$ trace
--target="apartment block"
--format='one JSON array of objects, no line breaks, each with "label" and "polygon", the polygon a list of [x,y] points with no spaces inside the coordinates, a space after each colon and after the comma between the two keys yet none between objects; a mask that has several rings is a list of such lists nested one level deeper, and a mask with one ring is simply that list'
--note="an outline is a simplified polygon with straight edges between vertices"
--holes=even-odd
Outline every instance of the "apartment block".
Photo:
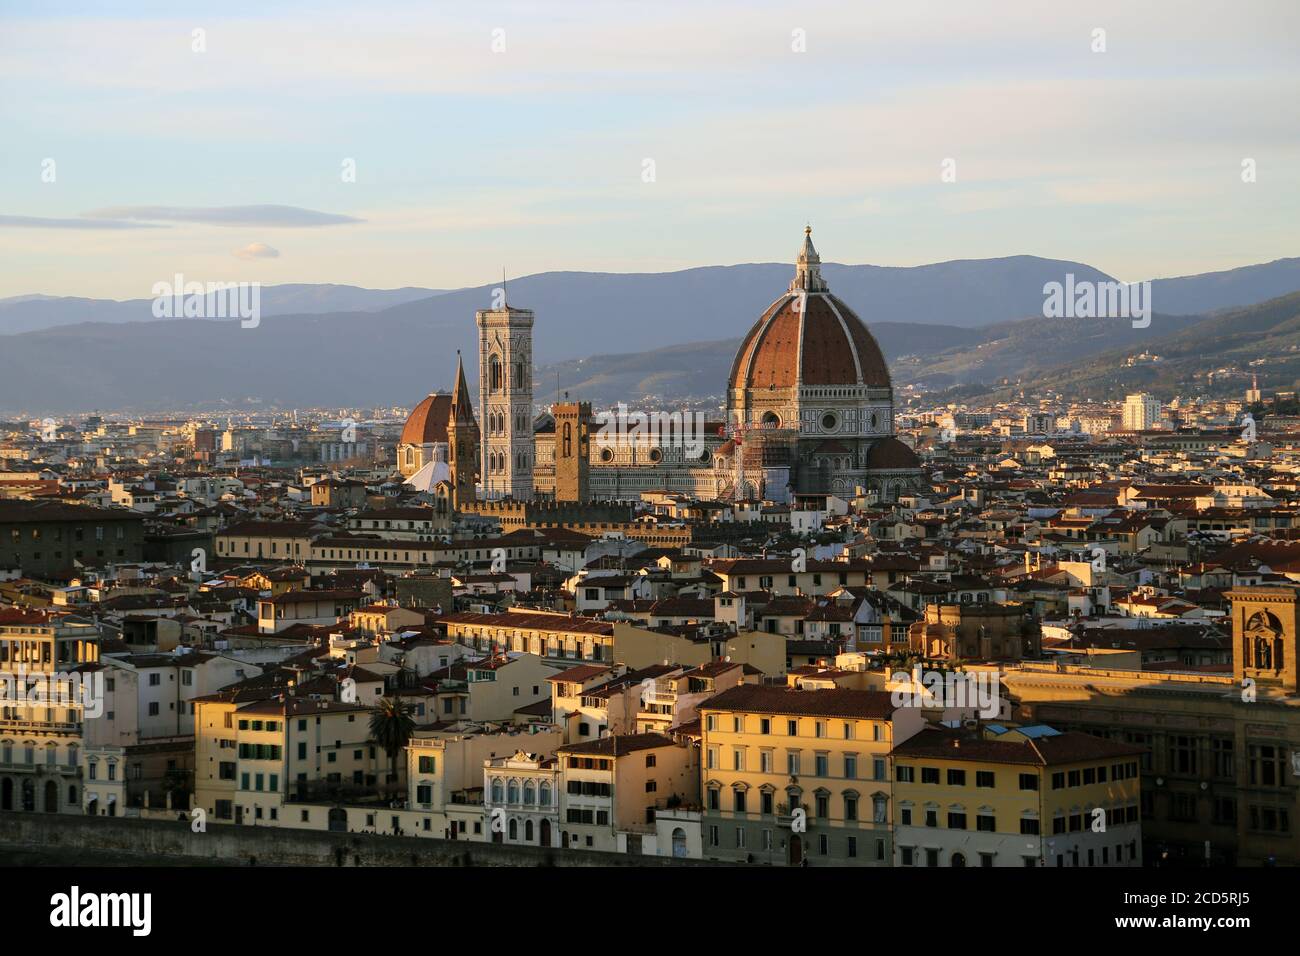
[{"label": "apartment block", "polygon": [[1079,733],[1063,733],[1042,725],[1011,728],[974,722],[968,728],[928,727],[893,749],[894,781],[895,864],[901,866],[954,867],[1089,866],[1141,866],[1140,748]]},{"label": "apartment block", "polygon": [[781,865],[849,865],[890,866],[892,859],[890,750],[923,729],[924,721],[919,708],[897,708],[886,691],[833,688],[810,690],[787,687],[744,684],[725,691],[699,705],[703,736],[702,798],[705,857],[714,859]]}]

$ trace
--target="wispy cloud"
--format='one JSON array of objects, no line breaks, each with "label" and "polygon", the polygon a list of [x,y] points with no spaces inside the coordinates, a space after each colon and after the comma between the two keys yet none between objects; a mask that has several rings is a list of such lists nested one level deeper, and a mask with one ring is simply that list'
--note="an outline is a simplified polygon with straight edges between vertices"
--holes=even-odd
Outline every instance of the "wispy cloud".
[{"label": "wispy cloud", "polygon": [[113,218],[86,219],[76,218],[56,218],[6,215],[0,215],[0,228],[49,229],[100,230],[164,228],[153,223],[130,221]]},{"label": "wispy cloud", "polygon": [[162,222],[177,222],[224,226],[297,227],[312,227],[359,223],[365,220],[354,217],[285,205],[249,205],[245,206],[202,207],[126,206],[104,208],[85,213],[86,217],[97,219]]}]

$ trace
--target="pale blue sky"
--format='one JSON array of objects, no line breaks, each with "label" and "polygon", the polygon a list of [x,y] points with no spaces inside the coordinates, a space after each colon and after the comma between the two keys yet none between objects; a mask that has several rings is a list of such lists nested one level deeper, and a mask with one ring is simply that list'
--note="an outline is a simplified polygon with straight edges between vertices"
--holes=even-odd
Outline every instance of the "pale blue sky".
[{"label": "pale blue sky", "polygon": [[[1300,5],[1291,0],[1092,2],[656,2],[292,3],[62,2],[0,0],[0,296],[35,292],[135,298],[179,272],[196,281],[335,282],[372,286],[457,287],[546,270],[646,271],[791,258],[806,219],[826,260],[898,265],[1026,253],[1084,261],[1127,280],[1202,272],[1300,254]],[[344,221],[313,225],[261,206],[295,207]],[[256,242],[280,252],[277,257],[235,255]],[[1257,161],[1258,182],[1241,182],[1242,159]],[[941,162],[956,159],[957,182],[941,182]],[[356,160],[357,182],[341,181],[343,160]],[[1106,52],[1092,52],[1094,29],[1105,29]],[[193,52],[193,30],[206,30],[206,52]],[[806,53],[792,50],[794,30],[806,31]],[[42,182],[44,160],[54,159],[55,182]],[[655,182],[643,182],[643,160],[655,161]],[[505,51],[491,50],[496,29],[504,31]]]}]

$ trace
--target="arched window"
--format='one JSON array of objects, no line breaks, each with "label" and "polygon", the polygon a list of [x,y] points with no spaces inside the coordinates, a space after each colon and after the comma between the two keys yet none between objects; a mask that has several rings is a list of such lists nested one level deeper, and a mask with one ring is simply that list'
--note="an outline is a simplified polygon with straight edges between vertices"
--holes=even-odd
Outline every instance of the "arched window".
[{"label": "arched window", "polygon": [[551,788],[549,783],[544,782],[540,785],[539,792],[539,798],[538,802],[541,807],[549,807],[551,803]]},{"label": "arched window", "polygon": [[515,780],[511,780],[508,785],[507,792],[508,793],[507,800],[509,804],[514,805],[519,803],[519,783]]},{"label": "arched window", "polygon": [[45,749],[45,762],[46,766],[51,767],[55,766],[57,762],[57,747],[53,744],[48,744]]},{"label": "arched window", "polygon": [[502,370],[500,360],[498,356],[494,355],[489,358],[489,386],[491,391],[499,391],[502,386]]},{"label": "arched window", "polygon": [[535,803],[536,793],[533,782],[525,782],[523,790],[524,797],[523,801],[525,805],[532,805]]},{"label": "arched window", "polygon": [[562,450],[562,455],[567,458],[572,456],[572,444],[571,423],[565,421],[563,429]]},{"label": "arched window", "polygon": [[12,763],[13,753],[13,745],[12,741],[5,740],[0,746],[0,762],[7,764]]},{"label": "arched window", "polygon": [[502,800],[502,783],[500,779],[493,779],[491,785],[491,800],[493,804],[499,804]]}]

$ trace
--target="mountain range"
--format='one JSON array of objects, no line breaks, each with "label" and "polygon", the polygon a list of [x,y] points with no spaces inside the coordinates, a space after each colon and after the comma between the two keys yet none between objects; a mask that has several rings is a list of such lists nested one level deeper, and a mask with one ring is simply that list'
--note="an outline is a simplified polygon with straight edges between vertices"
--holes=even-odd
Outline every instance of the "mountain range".
[{"label": "mountain range", "polygon": [[[473,311],[491,306],[495,285],[455,290],[408,288],[379,291],[331,284],[264,287],[259,326],[245,329],[236,320],[154,319],[149,298],[122,302],[37,296],[0,300],[0,372],[0,408],[7,413],[63,413],[97,408],[148,410],[242,406],[252,401],[295,407],[412,404],[431,390],[450,388],[457,349],[467,354],[466,372],[475,377]],[[1217,329],[1241,321],[1241,313],[1213,314],[1254,305],[1300,289],[1300,259],[1284,259],[1225,272],[1152,281],[1152,300],[1158,310],[1145,330],[1120,319],[1043,319],[1044,283],[1112,279],[1086,264],[1027,256],[997,259],[956,261],[908,268],[826,264],[822,268],[832,290],[869,325],[891,363],[895,385],[914,383],[933,389],[988,391],[1005,382],[1063,381],[1054,369],[1075,367],[1080,388],[1091,380],[1084,369],[1091,357],[1151,349],[1178,334],[1216,342]],[[561,391],[594,401],[721,396],[738,340],[790,280],[791,265],[771,263],[699,268],[660,274],[550,272],[509,281],[506,290],[510,304],[535,309],[534,350],[537,401],[544,404]],[[1255,343],[1286,339],[1261,332]]]},{"label": "mountain range", "polygon": [[[115,324],[140,321],[155,321],[151,297],[124,301],[43,295],[16,296],[0,299],[0,335],[21,333],[90,322]],[[283,284],[261,288],[260,308],[263,316],[291,314],[319,314],[335,312],[374,312],[393,306],[441,294],[441,290],[408,287],[389,290],[372,290],[354,286],[329,284]],[[163,281],[174,282],[174,276]]]}]

